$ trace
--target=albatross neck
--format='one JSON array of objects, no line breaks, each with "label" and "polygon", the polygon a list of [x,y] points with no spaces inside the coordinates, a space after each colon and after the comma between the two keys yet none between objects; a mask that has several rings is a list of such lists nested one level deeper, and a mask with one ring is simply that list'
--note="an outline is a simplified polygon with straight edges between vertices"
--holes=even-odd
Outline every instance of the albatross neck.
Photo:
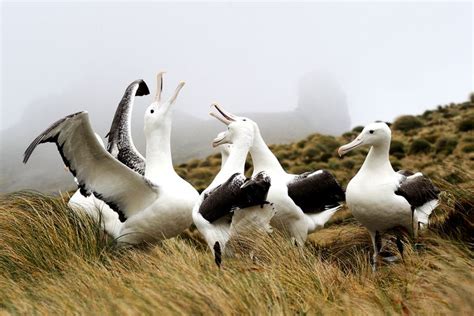
[{"label": "albatross neck", "polygon": [[381,144],[375,145],[371,147],[367,156],[360,170],[361,173],[375,174],[379,176],[389,175],[394,172],[389,159],[390,140]]},{"label": "albatross neck", "polygon": [[285,174],[286,173],[282,167],[278,160],[272,152],[268,147],[262,137],[258,129],[254,139],[253,144],[250,149],[250,153],[252,158],[254,171],[253,170],[253,174],[263,171],[265,171],[270,174],[280,173]]},{"label": "albatross neck", "polygon": [[245,144],[234,143],[230,149],[230,153],[221,169],[214,179],[209,187],[212,188],[224,182],[231,176],[236,173],[244,173],[245,169],[245,164],[247,155],[249,151],[249,146]]},{"label": "albatross neck", "polygon": [[146,136],[146,156],[145,177],[151,180],[159,179],[169,175],[176,175],[173,165],[172,160],[170,143],[171,131],[171,122],[164,122],[160,127],[149,132],[145,132]]}]

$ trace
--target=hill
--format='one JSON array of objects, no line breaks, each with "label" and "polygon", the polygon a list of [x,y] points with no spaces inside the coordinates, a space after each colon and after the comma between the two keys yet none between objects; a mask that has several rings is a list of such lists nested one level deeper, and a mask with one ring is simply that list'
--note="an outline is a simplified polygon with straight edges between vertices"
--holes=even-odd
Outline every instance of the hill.
[{"label": "hill", "polygon": [[[355,221],[347,210],[340,211],[324,229],[311,235],[305,247],[297,248],[276,232],[269,236],[249,236],[247,242],[255,247],[256,257],[250,259],[247,249],[235,244],[236,257],[224,259],[222,270],[218,269],[198,233],[191,229],[177,238],[139,249],[117,250],[114,243],[91,219],[77,215],[66,206],[68,195],[48,196],[33,192],[18,192],[0,196],[0,314],[185,314],[228,315],[335,314],[472,315],[474,311],[474,236],[474,174],[474,99],[464,103],[443,106],[418,116],[404,116],[397,119],[392,126],[394,139],[391,150],[391,159],[395,166],[421,171],[430,176],[442,190],[440,205],[433,214],[430,225],[415,242],[405,238],[407,245],[403,262],[382,266],[373,274],[369,265],[370,240],[367,231]],[[314,134],[296,143],[271,146],[288,170],[295,173],[322,168],[330,170],[345,184],[361,165],[366,151],[360,149],[342,160],[336,157],[335,148],[355,137],[360,127],[339,137]],[[220,163],[218,154],[202,160],[193,160],[178,167],[179,172],[202,190],[216,172]]]},{"label": "hill", "polygon": [[[414,116],[402,116],[393,121],[392,132],[392,141],[390,153],[390,159],[394,168],[399,169],[419,170],[430,177],[441,179],[453,184],[466,183],[466,175],[474,169],[474,99],[460,104],[452,104],[425,111],[422,115]],[[335,173],[336,177],[345,185],[360,167],[368,151],[367,147],[351,152],[341,160],[336,153],[337,148],[355,138],[363,127],[356,127],[338,137],[319,134],[312,134],[297,142],[288,144],[270,145],[271,149],[288,172],[297,174],[318,169],[327,169]],[[195,159],[176,167],[179,174],[190,181],[199,190],[203,190],[210,182],[220,167],[220,154],[215,154],[204,159]],[[251,162],[249,158],[245,169],[250,173],[251,169]]]}]

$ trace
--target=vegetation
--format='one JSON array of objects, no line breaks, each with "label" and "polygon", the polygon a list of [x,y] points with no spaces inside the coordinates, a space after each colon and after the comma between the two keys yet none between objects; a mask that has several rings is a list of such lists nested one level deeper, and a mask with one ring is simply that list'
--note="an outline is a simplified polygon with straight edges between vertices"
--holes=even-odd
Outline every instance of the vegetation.
[{"label": "vegetation", "polygon": [[[474,170],[474,155],[471,150],[474,143],[474,130],[462,131],[458,127],[468,117],[474,117],[474,106],[469,102],[441,107],[437,110],[427,111],[421,116],[402,116],[396,120],[392,126],[391,160],[394,167],[423,171],[426,175],[457,183],[463,183],[464,179],[457,177],[459,170]],[[336,151],[339,146],[353,140],[364,127],[359,126],[339,137],[316,134],[310,135],[301,141],[291,144],[275,144],[270,147],[282,164],[289,172],[298,173],[319,169],[327,169],[334,173],[344,185],[351,178],[361,165],[367,153],[368,148],[362,148],[351,152],[341,160],[337,155]],[[199,191],[205,189],[220,168],[220,154],[215,154],[203,160],[193,160],[186,164],[181,164],[177,169],[178,173],[192,182]],[[249,158],[246,170],[251,171],[251,162]],[[407,126],[419,126],[411,129]],[[418,122],[413,124],[408,122]]]},{"label": "vegetation", "polygon": [[439,153],[443,153],[448,155],[453,153],[458,143],[457,139],[454,137],[441,137],[443,138],[439,138],[436,144],[436,152]]},{"label": "vegetation", "polygon": [[395,157],[399,159],[403,158],[405,155],[405,145],[403,142],[396,140],[392,140],[391,144],[390,145],[390,149],[389,153]]},{"label": "vegetation", "polygon": [[420,138],[422,139],[414,139],[410,146],[410,148],[409,153],[412,154],[429,153],[431,150],[431,145],[427,140]]},{"label": "vegetation", "polygon": [[459,131],[461,132],[465,132],[474,130],[474,117],[472,116],[462,120],[459,124]]},{"label": "vegetation", "polygon": [[423,121],[418,118],[414,116],[410,115],[404,115],[406,116],[402,116],[395,120],[393,124],[393,129],[396,130],[406,132],[414,129],[421,128],[423,125]]},{"label": "vegetation", "polygon": [[[0,313],[25,314],[264,314],[457,314],[472,315],[474,311],[474,275],[473,271],[474,229],[474,154],[468,148],[474,144],[473,130],[461,131],[459,123],[474,112],[472,104],[467,102],[459,105],[451,105],[417,118],[423,125],[408,132],[393,130],[393,136],[398,143],[392,145],[391,158],[394,167],[421,171],[430,176],[443,191],[440,204],[432,216],[432,222],[415,243],[406,238],[404,262],[383,266],[375,273],[371,272],[369,263],[370,241],[367,231],[357,223],[346,209],[338,212],[326,228],[311,235],[305,248],[297,248],[276,231],[270,236],[245,236],[255,249],[256,257],[251,259],[247,249],[239,248],[242,243],[232,242],[236,256],[224,259],[222,270],[218,269],[198,232],[192,229],[176,238],[138,249],[118,250],[113,242],[93,221],[70,210],[67,205],[68,195],[48,196],[32,192],[21,192],[0,196]],[[273,145],[272,149],[290,172],[300,172],[323,168],[330,170],[345,185],[362,164],[368,149],[356,150],[342,160],[335,156],[336,147],[353,139],[358,132],[336,137],[314,134],[294,144]],[[203,160],[194,160],[177,168],[181,174],[203,190],[220,167],[220,158],[218,153]],[[436,150],[412,153],[413,143],[421,139],[436,140]],[[447,142],[440,146],[441,156],[436,152],[441,139],[455,139],[459,142],[454,147]],[[387,247],[396,253],[393,243],[388,242]]]}]

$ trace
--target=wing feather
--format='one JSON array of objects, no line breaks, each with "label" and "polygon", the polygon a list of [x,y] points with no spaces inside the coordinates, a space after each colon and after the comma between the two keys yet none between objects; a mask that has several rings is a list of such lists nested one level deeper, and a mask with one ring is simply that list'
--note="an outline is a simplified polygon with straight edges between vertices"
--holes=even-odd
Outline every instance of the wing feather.
[{"label": "wing feather", "polygon": [[325,170],[319,170],[312,173],[305,173],[295,177],[295,179],[288,184],[288,194],[293,201],[302,209],[304,213],[319,213],[339,205],[345,201],[345,194],[343,189],[332,174]]},{"label": "wing feather", "polygon": [[151,205],[158,198],[158,187],[117,160],[100,145],[91,127],[88,112],[79,112],[67,116],[54,123],[34,140],[25,151],[23,162],[27,162],[35,148],[42,143],[51,142],[56,143],[59,152],[65,164],[77,179],[82,194],[88,195],[92,193],[109,205],[112,209],[118,212],[122,221]]},{"label": "wing feather", "polygon": [[141,79],[133,82],[128,86],[116,110],[110,130],[106,136],[108,139],[107,151],[128,167],[144,176],[145,168],[145,159],[136,148],[133,142],[131,131],[131,118],[134,101],[135,96],[149,95],[149,90],[145,82]]},{"label": "wing feather", "polygon": [[433,200],[437,200],[439,195],[440,191],[431,181],[431,180],[420,173],[413,174],[412,172],[410,176],[403,176],[400,181],[399,186],[395,192],[395,194],[402,196],[406,199],[411,206],[413,210],[418,207],[422,206],[424,204]]}]

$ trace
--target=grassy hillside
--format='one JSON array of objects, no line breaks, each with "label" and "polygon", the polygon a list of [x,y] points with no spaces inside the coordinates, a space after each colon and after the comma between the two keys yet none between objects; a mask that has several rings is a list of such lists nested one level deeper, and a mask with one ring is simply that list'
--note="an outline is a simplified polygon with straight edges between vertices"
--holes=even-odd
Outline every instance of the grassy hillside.
[{"label": "grassy hillside", "polygon": [[[453,104],[445,106],[440,106],[435,110],[429,110],[418,116],[402,116],[393,122],[392,135],[391,161],[394,167],[415,170],[420,170],[430,177],[438,177],[454,184],[466,182],[465,171],[474,169],[474,100],[460,104]],[[290,144],[273,145],[269,146],[289,173],[299,173],[323,168],[335,173],[338,179],[345,185],[360,167],[368,150],[363,148],[351,152],[342,159],[338,158],[336,151],[338,147],[354,139],[363,127],[357,127],[339,137],[317,134],[313,134],[298,142]],[[179,174],[190,181],[200,191],[206,188],[220,168],[220,154],[217,153],[202,160],[195,159],[178,166],[177,170]],[[246,170],[251,170],[251,162],[249,158]]]},{"label": "grassy hillside", "polygon": [[[217,315],[264,314],[427,314],[459,314],[472,315],[474,311],[474,271],[473,267],[474,195],[474,111],[472,102],[426,111],[422,116],[400,118],[394,122],[392,157],[395,166],[421,171],[431,176],[443,190],[441,204],[432,217],[432,225],[420,235],[415,248],[409,240],[404,263],[383,266],[375,273],[371,272],[369,262],[370,242],[368,234],[345,210],[337,214],[327,228],[312,234],[304,248],[297,248],[275,232],[272,236],[248,236],[258,255],[254,261],[249,258],[247,249],[242,249],[235,242],[236,258],[225,258],[222,270],[217,269],[210,254],[196,231],[189,231],[177,238],[141,249],[117,250],[113,242],[89,219],[76,215],[66,206],[67,196],[45,196],[38,193],[22,192],[0,196],[0,313],[105,314],[213,314]],[[333,171],[344,184],[359,168],[365,153],[359,150],[343,159],[337,158],[335,152],[337,147],[353,138],[358,132],[354,131],[337,138],[320,135],[312,135],[297,143],[272,147],[288,170],[294,173],[323,168]],[[179,172],[202,190],[216,172],[220,163],[218,154],[203,160],[194,160],[179,166]]]}]

